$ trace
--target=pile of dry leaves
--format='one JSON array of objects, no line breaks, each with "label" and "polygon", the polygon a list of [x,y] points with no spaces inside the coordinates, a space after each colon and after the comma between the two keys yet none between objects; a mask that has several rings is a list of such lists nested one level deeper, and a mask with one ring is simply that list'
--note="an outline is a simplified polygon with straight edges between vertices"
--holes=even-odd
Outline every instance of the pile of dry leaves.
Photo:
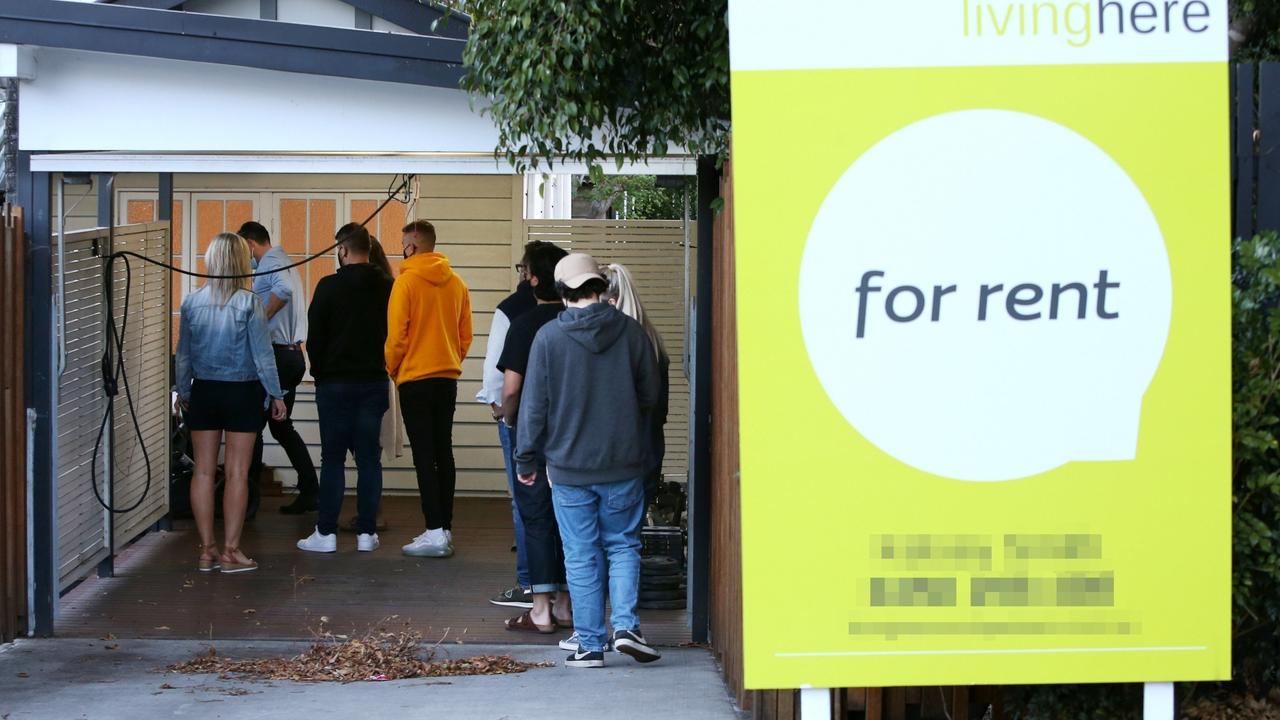
[{"label": "pile of dry leaves", "polygon": [[554,666],[554,663],[525,663],[506,656],[479,656],[456,660],[434,661],[434,648],[425,658],[420,655],[421,634],[410,629],[394,632],[379,628],[358,638],[346,639],[324,632],[306,652],[291,658],[269,658],[253,660],[236,660],[219,656],[214,648],[192,660],[170,666],[168,672],[191,674],[213,674],[257,677],[262,679],[307,682],[337,681],[342,682],[522,673],[531,668]]},{"label": "pile of dry leaves", "polygon": [[1186,716],[1194,720],[1280,720],[1280,689],[1273,689],[1267,698],[1261,698],[1251,695],[1233,695],[1228,698],[1209,700],[1201,700],[1197,705],[1186,712]]}]

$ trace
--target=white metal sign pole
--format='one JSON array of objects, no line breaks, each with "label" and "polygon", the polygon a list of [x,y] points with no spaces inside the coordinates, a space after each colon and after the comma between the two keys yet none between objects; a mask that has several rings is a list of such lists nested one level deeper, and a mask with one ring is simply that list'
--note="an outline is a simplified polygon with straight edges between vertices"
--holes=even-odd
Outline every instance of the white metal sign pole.
[{"label": "white metal sign pole", "polygon": [[807,687],[800,689],[800,712],[799,717],[803,720],[830,720],[832,713],[831,691],[826,688],[817,688]]},{"label": "white metal sign pole", "polygon": [[1174,696],[1174,683],[1144,683],[1143,720],[1171,720],[1175,717]]}]

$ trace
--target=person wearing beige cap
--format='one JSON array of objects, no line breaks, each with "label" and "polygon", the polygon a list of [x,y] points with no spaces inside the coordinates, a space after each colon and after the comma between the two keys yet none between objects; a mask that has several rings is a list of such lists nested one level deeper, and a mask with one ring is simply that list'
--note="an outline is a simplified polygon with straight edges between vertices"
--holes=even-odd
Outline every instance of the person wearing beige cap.
[{"label": "person wearing beige cap", "polygon": [[[640,564],[640,530],[644,505],[643,479],[646,457],[644,414],[659,401],[660,384],[654,350],[642,326],[601,299],[609,286],[594,257],[579,253],[566,255],[555,267],[554,283],[567,308],[555,319],[542,326],[533,342],[521,394],[515,458],[519,482],[527,486],[542,481],[537,465],[543,459],[562,541],[568,585],[573,601],[574,634],[560,645],[571,652],[566,661],[567,667],[603,667],[606,646],[642,662],[656,661],[661,655],[644,640],[636,614]],[[604,612],[606,593],[611,605],[612,638],[606,636]]]}]

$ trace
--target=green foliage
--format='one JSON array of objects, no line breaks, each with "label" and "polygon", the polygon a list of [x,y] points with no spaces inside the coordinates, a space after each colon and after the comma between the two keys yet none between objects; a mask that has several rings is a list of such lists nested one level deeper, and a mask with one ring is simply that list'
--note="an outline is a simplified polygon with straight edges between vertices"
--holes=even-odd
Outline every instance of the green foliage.
[{"label": "green foliage", "polygon": [[566,159],[589,163],[593,179],[601,178],[599,162],[612,155],[621,163],[684,148],[695,154],[722,154],[726,151],[729,102],[727,0],[684,3],[665,0],[471,0],[464,5],[472,20],[464,58],[468,69],[461,85],[495,122],[500,133],[496,152],[522,171]]},{"label": "green foliage", "polygon": [[[1233,676],[1236,688],[1262,698],[1280,682],[1280,240],[1274,232],[1233,243]],[[1140,685],[1099,685],[1095,686],[1032,686],[1005,690],[1006,705],[1017,720],[1101,720],[1105,718],[1138,717],[1141,698]],[[1184,704],[1195,695],[1211,694],[1228,688],[1180,686],[1179,695]]]},{"label": "green foliage", "polygon": [[1235,59],[1241,61],[1259,61],[1280,59],[1280,0],[1233,0],[1230,4],[1233,22],[1233,29],[1243,37],[1234,53]]},{"label": "green foliage", "polygon": [[[606,203],[612,208],[615,217],[633,219],[678,219],[683,217],[686,194],[691,204],[696,198],[696,188],[693,178],[683,178],[681,187],[659,187],[654,175],[637,175],[633,176],[605,176],[582,191],[583,195],[594,202]],[[691,206],[688,210],[692,213],[696,210]]]},{"label": "green foliage", "polygon": [[1254,689],[1280,683],[1280,438],[1280,241],[1273,232],[1247,240],[1238,240],[1233,247],[1233,392],[1233,516],[1234,526],[1233,587],[1235,676]]}]

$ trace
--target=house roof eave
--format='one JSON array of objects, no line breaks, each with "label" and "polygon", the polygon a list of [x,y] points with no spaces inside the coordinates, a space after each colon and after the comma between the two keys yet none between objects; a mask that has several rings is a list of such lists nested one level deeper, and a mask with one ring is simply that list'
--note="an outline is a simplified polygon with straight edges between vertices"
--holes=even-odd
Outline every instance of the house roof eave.
[{"label": "house roof eave", "polygon": [[429,86],[456,88],[463,73],[462,54],[464,39],[397,34],[122,6],[117,4],[62,2],[58,0],[0,0],[0,42],[232,65],[264,69]]}]

